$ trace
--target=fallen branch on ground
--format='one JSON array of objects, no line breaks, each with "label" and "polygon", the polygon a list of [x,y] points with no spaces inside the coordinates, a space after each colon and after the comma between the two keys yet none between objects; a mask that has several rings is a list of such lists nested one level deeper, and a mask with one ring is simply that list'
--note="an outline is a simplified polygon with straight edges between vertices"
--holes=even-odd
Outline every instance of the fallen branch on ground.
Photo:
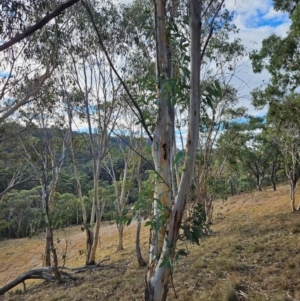
[{"label": "fallen branch on ground", "polygon": [[28,279],[44,279],[48,281],[53,282],[55,281],[55,277],[49,273],[53,272],[51,267],[46,267],[44,268],[39,268],[27,271],[18,277],[1,288],[0,289],[0,295],[2,295],[14,287]]},{"label": "fallen branch on ground", "polygon": [[[22,274],[12,281],[7,284],[1,288],[0,289],[0,295],[2,295],[19,284],[22,283],[24,284],[24,291],[26,291],[25,280],[32,279],[42,279],[46,280],[50,282],[55,282],[55,277],[50,273],[54,272],[52,267],[44,267],[42,268],[38,268],[30,270]],[[73,273],[78,273],[86,271],[86,270],[100,268],[101,263],[110,260],[110,258],[106,258],[93,265],[80,267],[78,268],[70,268],[63,266],[59,267],[59,268],[61,275],[71,279],[75,281],[81,279],[64,271],[62,270],[67,270],[75,272]]]}]

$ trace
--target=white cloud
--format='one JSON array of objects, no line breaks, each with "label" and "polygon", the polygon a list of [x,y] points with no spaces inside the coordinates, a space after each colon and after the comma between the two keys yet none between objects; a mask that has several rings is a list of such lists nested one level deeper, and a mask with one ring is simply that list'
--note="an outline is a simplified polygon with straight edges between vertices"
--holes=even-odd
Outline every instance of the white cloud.
[{"label": "white cloud", "polygon": [[[290,21],[287,14],[275,11],[271,0],[254,0],[250,1],[234,0],[229,0],[225,2],[227,8],[236,12],[233,21],[240,31],[237,35],[230,37],[232,38],[237,37],[241,39],[243,45],[250,51],[255,49],[259,50],[262,45],[262,41],[274,33],[280,36],[284,36],[286,35],[290,25]],[[249,57],[245,57],[240,64],[239,71],[236,77],[234,77],[232,83],[239,91],[240,105],[246,106],[249,110],[249,114],[262,114],[266,112],[267,108],[261,111],[256,111],[252,106],[250,93],[254,88],[258,87],[262,84],[268,82],[270,77],[267,71],[264,71],[260,74],[254,74],[252,70],[251,64]]]},{"label": "white cloud", "polygon": [[285,14],[279,11],[275,11],[273,7],[272,6],[264,16],[265,19],[269,19],[271,20],[273,19],[285,21],[287,20],[287,14]]}]

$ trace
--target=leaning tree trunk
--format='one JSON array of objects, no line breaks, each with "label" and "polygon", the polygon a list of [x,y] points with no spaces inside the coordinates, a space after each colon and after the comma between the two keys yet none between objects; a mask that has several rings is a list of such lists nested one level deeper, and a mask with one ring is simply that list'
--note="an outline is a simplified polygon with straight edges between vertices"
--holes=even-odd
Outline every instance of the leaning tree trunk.
[{"label": "leaning tree trunk", "polygon": [[143,258],[141,253],[140,242],[141,223],[141,218],[139,217],[137,221],[136,241],[135,246],[137,259],[139,267],[143,267],[147,265],[146,261]]},{"label": "leaning tree trunk", "polygon": [[[167,299],[168,288],[171,272],[170,266],[164,263],[174,257],[174,254],[184,211],[189,194],[192,177],[194,172],[195,158],[199,136],[200,86],[199,84],[200,76],[200,5],[199,0],[190,0],[190,19],[191,41],[191,76],[190,80],[191,84],[190,95],[189,120],[189,124],[186,148],[186,154],[184,163],[184,167],[173,209],[169,208],[167,223],[167,228],[160,229],[151,236],[150,257],[146,279],[145,296],[145,301],[163,301]],[[154,136],[153,145],[154,163],[158,159],[164,164],[160,164],[156,170],[160,172],[160,176],[165,176],[161,171],[163,170],[170,174],[170,166],[168,166],[169,170],[164,170],[166,163],[165,161],[169,158],[172,145],[158,144]],[[157,7],[157,46],[158,52],[163,42],[162,50],[167,50],[164,48],[165,34],[165,9],[163,1],[156,1]],[[163,195],[159,196],[161,200],[165,197],[170,196],[171,187],[166,187],[161,191]],[[163,128],[160,119],[159,115],[155,134],[159,133]],[[167,178],[162,178],[156,184],[156,189],[155,193],[159,192],[158,187]],[[164,108],[164,100],[160,99],[159,108],[161,113]],[[159,216],[154,206],[154,216]],[[161,238],[163,243],[162,249],[160,249],[160,242]],[[158,59],[165,54],[159,52]],[[161,135],[161,142],[167,136]],[[159,154],[160,147],[161,145],[162,150]],[[161,157],[157,158],[158,153]],[[168,185],[170,182],[164,183]]]}]

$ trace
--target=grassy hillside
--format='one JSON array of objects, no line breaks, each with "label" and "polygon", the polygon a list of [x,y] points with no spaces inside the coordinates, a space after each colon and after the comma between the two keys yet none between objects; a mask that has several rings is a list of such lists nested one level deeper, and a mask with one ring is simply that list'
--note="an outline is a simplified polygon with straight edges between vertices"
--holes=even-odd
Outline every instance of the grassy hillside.
[{"label": "grassy hillside", "polygon": [[[202,240],[200,246],[188,246],[190,253],[188,257],[180,260],[175,268],[174,282],[175,290],[179,300],[231,301],[246,300],[256,301],[261,300],[283,301],[288,300],[295,301],[300,300],[300,213],[290,213],[290,207],[288,199],[288,186],[281,186],[276,193],[270,190],[264,192],[238,196],[229,199],[224,204],[220,202],[216,204],[211,236]],[[61,285],[36,282],[30,285],[30,281],[26,282],[28,292],[22,293],[23,285],[1,297],[0,300],[43,300],[47,301],[62,300],[142,300],[145,269],[138,269],[134,253],[135,223],[125,230],[125,251],[116,253],[117,233],[115,225],[105,224],[102,228],[101,243],[97,257],[99,261],[110,256],[110,261],[103,262],[101,269],[78,274],[83,279],[76,281],[68,281]],[[42,265],[42,257],[44,242],[42,236],[31,240],[22,239],[0,242],[0,287],[24,271]],[[84,258],[78,251],[84,249],[84,234],[80,232],[79,228],[71,228],[67,256],[66,266],[79,266],[84,264]],[[148,228],[143,228],[142,237],[142,247],[146,258],[148,243]],[[65,244],[62,231],[54,236],[63,240],[58,244],[62,255]],[[171,285],[168,300],[175,300],[175,294]]]}]

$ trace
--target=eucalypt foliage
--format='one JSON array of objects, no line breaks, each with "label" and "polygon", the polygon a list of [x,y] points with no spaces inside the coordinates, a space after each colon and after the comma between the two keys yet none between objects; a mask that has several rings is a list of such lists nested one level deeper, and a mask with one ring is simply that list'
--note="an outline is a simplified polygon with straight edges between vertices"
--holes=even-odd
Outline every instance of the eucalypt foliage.
[{"label": "eucalypt foliage", "polygon": [[209,225],[207,224],[206,219],[206,215],[205,210],[202,204],[199,203],[194,206],[190,213],[190,216],[186,218],[186,219],[183,224],[182,222],[181,228],[182,232],[179,238],[180,240],[185,241],[189,241],[190,243],[199,245],[200,243],[199,244],[200,239],[204,237],[205,234],[210,233]]},{"label": "eucalypt foliage", "polygon": [[152,230],[158,231],[161,227],[165,227],[167,222],[170,210],[171,209],[167,206],[163,206],[163,205],[159,199],[155,198],[153,200],[157,202],[157,208],[156,208],[159,213],[158,215],[154,215],[150,220],[145,223],[145,226],[150,226]]},{"label": "eucalypt foliage", "polygon": [[[171,250],[171,251],[168,255],[164,257],[159,266],[159,267],[163,267],[165,266],[169,268],[172,276],[174,269],[174,268],[178,262],[181,256],[183,256],[187,257],[188,255],[188,250],[187,245],[185,245],[185,249],[183,248],[180,249],[174,248],[174,244],[168,240],[168,238],[165,239],[167,246],[167,248]],[[174,256],[171,255],[174,254]],[[173,252],[172,250],[173,248]]]},{"label": "eucalypt foliage", "polygon": [[132,218],[127,216],[126,217],[127,212],[126,207],[123,211],[121,216],[117,216],[116,219],[116,223],[118,227],[121,226],[119,227],[129,226],[131,224]]},{"label": "eucalypt foliage", "polygon": [[203,100],[204,104],[208,105],[211,109],[214,109],[215,105],[214,104],[215,102],[220,100],[223,96],[223,92],[221,87],[218,81],[216,80],[215,82],[207,87],[205,93],[203,93],[204,98]]}]

